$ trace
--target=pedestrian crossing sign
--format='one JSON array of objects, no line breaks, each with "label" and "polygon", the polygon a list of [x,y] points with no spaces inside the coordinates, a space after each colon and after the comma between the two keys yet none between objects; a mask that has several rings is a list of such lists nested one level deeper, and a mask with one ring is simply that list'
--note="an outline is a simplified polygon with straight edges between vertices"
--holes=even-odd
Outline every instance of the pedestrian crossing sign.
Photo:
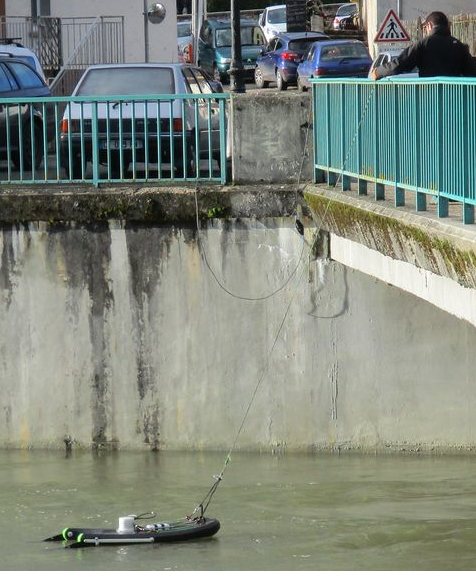
[{"label": "pedestrian crossing sign", "polygon": [[386,42],[388,43],[407,42],[411,41],[410,36],[393,10],[389,10],[378,31],[374,41],[376,43],[382,43]]}]

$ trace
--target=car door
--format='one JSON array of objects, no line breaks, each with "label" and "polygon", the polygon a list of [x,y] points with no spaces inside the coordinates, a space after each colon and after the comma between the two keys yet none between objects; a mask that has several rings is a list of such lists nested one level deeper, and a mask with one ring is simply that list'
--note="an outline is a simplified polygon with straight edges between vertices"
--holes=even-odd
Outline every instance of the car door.
[{"label": "car door", "polygon": [[[220,111],[218,101],[208,99],[200,98],[197,103],[198,117],[198,124],[200,147],[200,155],[208,157],[211,149],[212,155],[216,155],[220,148]],[[214,93],[213,85],[204,74],[201,69],[194,67],[184,67],[182,70],[187,88],[192,93],[196,95]],[[189,112],[190,122],[195,126],[195,116],[193,105]]]},{"label": "car door", "polygon": [[278,38],[273,38],[268,44],[263,55],[259,60],[259,66],[262,73],[263,79],[269,81],[273,81],[275,76],[275,71],[273,56],[274,51],[278,42]]},{"label": "car door", "polygon": [[310,48],[305,58],[298,67],[298,71],[301,82],[305,85],[309,85],[309,78],[313,75],[314,61],[317,47],[314,43]]},{"label": "car door", "polygon": [[214,52],[213,41],[213,31],[209,25],[205,23],[202,28],[199,38],[199,51],[198,58],[199,64],[202,68],[210,73],[213,73]]}]

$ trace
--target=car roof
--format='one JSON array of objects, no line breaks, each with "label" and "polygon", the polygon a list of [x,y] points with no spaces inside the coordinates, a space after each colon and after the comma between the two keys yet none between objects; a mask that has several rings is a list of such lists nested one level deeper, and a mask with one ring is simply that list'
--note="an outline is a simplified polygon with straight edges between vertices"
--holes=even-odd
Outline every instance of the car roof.
[{"label": "car roof", "polygon": [[285,4],[280,4],[282,5],[277,5],[269,6],[265,9],[268,11],[276,10],[286,8],[287,5]]},{"label": "car roof", "polygon": [[[212,27],[217,28],[227,28],[231,27],[231,19],[210,19],[205,21]],[[255,26],[253,27],[259,26],[255,20],[247,19],[241,19],[240,24],[242,26]]]},{"label": "car roof", "polygon": [[329,46],[332,45],[353,44],[360,44],[367,48],[367,46],[362,41],[353,39],[346,39],[342,40],[326,40],[318,42],[321,47]]},{"label": "car roof", "polygon": [[278,37],[283,39],[287,41],[297,39],[305,39],[309,38],[311,39],[317,37],[328,38],[330,37],[321,32],[283,32],[275,35],[274,37]]}]

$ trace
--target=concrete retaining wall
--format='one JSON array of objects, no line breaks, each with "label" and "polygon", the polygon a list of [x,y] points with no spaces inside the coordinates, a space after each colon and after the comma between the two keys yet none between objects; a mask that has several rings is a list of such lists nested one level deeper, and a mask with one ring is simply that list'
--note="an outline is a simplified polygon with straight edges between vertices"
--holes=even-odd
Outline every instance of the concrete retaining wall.
[{"label": "concrete retaining wall", "polygon": [[[267,370],[238,443],[239,449],[314,450],[318,448],[405,449],[470,448],[476,444],[476,392],[474,384],[476,329],[410,295],[332,261],[308,259],[308,251],[290,218],[264,218],[257,220],[210,220],[199,234],[204,248],[199,249],[197,228],[192,224],[173,225],[154,222],[41,223],[3,224],[0,236],[0,446],[64,446],[65,440],[75,446],[176,449],[229,449],[262,371]],[[289,306],[287,316],[268,364],[269,353]]]},{"label": "concrete retaining wall", "polygon": [[262,182],[269,183],[312,181],[312,122],[310,93],[300,93],[295,90],[287,92],[253,91],[249,93],[234,95],[231,106],[231,118],[233,181],[238,183],[251,182],[255,184]]}]

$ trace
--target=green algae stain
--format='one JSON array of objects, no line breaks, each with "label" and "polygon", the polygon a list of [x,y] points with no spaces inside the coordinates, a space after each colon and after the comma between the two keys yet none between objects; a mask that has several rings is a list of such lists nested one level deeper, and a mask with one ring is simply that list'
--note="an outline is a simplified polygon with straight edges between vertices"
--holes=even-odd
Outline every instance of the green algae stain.
[{"label": "green algae stain", "polygon": [[314,215],[321,222],[326,229],[340,236],[354,240],[393,258],[409,262],[438,274],[450,277],[465,287],[476,288],[476,252],[472,250],[462,250],[449,240],[435,235],[409,223],[332,199],[326,196],[305,192],[305,199]]}]

